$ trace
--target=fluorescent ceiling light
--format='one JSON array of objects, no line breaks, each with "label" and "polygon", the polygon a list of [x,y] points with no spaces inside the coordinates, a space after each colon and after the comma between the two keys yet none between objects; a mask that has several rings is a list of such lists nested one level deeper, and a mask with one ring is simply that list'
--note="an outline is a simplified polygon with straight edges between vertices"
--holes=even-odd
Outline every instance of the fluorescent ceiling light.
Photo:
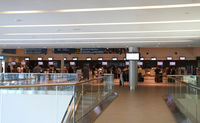
[{"label": "fluorescent ceiling light", "polygon": [[169,36],[165,37],[113,37],[97,38],[48,38],[32,39],[0,39],[0,41],[45,41],[45,40],[49,41],[53,41],[66,40],[110,40],[115,39],[113,40],[124,39],[158,39],[173,38],[200,38],[200,36]]},{"label": "fluorescent ceiling light", "polygon": [[103,44],[117,43],[115,44],[119,43],[117,44],[128,43],[180,43],[193,42],[190,40],[174,40],[170,41],[122,41],[118,42],[114,41],[108,42],[101,42],[103,41],[99,42],[87,42],[89,41],[83,42],[45,42],[47,43],[43,42],[25,42],[21,43],[15,42],[17,43],[13,42],[8,42],[4,43],[0,42],[0,44],[6,45],[7,44],[25,44],[23,45],[30,44],[39,44],[37,45],[44,44],[48,44],[46,45],[50,44],[54,44],[55,46],[55,44],[59,45],[60,43],[60,45],[65,44],[78,44],[82,43],[91,44],[97,44],[95,43],[100,44],[100,43]]},{"label": "fluorescent ceiling light", "polygon": [[192,30],[166,30],[150,31],[126,31],[110,32],[71,32],[55,33],[6,33],[1,35],[77,35],[75,34],[79,35],[80,33],[80,35],[84,34],[82,35],[87,34],[120,34],[135,33],[161,33],[176,32],[199,32],[200,30],[196,29]]},{"label": "fluorescent ceiling light", "polygon": [[25,14],[42,13],[62,13],[79,12],[89,12],[106,11],[114,11],[131,10],[137,10],[154,9],[161,9],[178,8],[195,7],[199,7],[200,5],[200,3],[192,3],[190,4],[182,4],[166,5],[160,5],[144,6],[140,6],[124,7],[119,7],[103,8],[92,8],[76,9],[68,9],[52,10],[37,10],[15,11],[0,11],[0,14]]},{"label": "fluorescent ceiling light", "polygon": [[80,26],[102,26],[117,25],[138,25],[153,24],[167,24],[182,23],[196,23],[200,22],[200,20],[178,20],[174,21],[161,21],[145,22],[126,22],[110,23],[95,23],[79,24],[56,24],[40,25],[0,25],[0,28],[21,28],[36,27],[65,27]]}]

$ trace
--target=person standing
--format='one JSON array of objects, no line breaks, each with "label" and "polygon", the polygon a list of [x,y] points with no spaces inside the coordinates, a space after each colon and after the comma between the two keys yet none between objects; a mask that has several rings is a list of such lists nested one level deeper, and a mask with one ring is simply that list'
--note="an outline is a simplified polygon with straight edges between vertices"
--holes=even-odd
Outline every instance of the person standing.
[{"label": "person standing", "polygon": [[89,80],[89,65],[87,64],[85,64],[83,68],[83,78],[84,80],[87,79]]},{"label": "person standing", "polygon": [[[34,67],[33,72],[34,73],[40,73],[42,70],[39,64],[38,65]],[[36,76],[38,80],[39,82],[40,80],[40,74],[36,74]]]},{"label": "person standing", "polygon": [[38,65],[34,67],[33,72],[34,73],[40,73],[42,70],[39,64]]}]

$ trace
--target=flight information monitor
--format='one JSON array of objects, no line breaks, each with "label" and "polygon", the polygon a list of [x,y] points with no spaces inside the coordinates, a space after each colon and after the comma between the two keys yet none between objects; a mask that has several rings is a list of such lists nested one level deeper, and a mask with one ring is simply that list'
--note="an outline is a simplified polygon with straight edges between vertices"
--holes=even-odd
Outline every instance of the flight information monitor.
[{"label": "flight information monitor", "polygon": [[187,57],[182,56],[178,59],[183,60],[187,59],[185,58]]},{"label": "flight information monitor", "polygon": [[167,57],[167,60],[172,60],[172,57],[168,56],[170,57]]},{"label": "flight information monitor", "polygon": [[103,60],[102,57],[99,57],[98,60]]},{"label": "flight information monitor", "polygon": [[38,60],[42,60],[42,58],[40,57],[38,57]]},{"label": "flight information monitor", "polygon": [[126,60],[139,60],[140,58],[140,54],[138,52],[134,52],[132,53],[126,53]]},{"label": "flight information monitor", "polygon": [[91,57],[87,57],[87,58],[85,59],[89,61],[93,59]]}]

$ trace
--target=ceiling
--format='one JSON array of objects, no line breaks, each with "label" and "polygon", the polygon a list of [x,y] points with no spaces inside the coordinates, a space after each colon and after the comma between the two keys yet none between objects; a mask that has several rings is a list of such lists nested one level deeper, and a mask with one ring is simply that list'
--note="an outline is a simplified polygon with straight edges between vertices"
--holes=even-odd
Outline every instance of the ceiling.
[{"label": "ceiling", "polygon": [[0,48],[99,48],[103,47],[108,48],[139,47],[200,47],[200,0],[83,0],[7,0],[0,0]]}]

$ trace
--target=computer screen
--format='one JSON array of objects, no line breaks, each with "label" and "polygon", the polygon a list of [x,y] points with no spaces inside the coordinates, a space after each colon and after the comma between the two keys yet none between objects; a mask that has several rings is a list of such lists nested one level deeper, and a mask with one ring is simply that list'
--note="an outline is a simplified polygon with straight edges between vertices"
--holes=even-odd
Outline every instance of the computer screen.
[{"label": "computer screen", "polygon": [[163,66],[163,62],[159,62],[161,61],[157,62],[158,67],[159,66]]},{"label": "computer screen", "polygon": [[26,62],[21,62],[21,65],[26,65]]},{"label": "computer screen", "polygon": [[12,65],[16,65],[16,62],[11,62]]},{"label": "computer screen", "polygon": [[39,65],[43,65],[43,62],[38,62]]},{"label": "computer screen", "polygon": [[126,53],[126,60],[139,60],[140,58],[140,54],[137,52],[133,53],[135,52],[131,53]]},{"label": "computer screen", "polygon": [[170,62],[170,66],[175,66],[176,64],[176,62]]},{"label": "computer screen", "polygon": [[107,62],[102,62],[102,65],[107,65]]},{"label": "computer screen", "polygon": [[137,62],[138,67],[139,66],[142,66],[143,64],[143,62]]},{"label": "computer screen", "polygon": [[70,65],[75,65],[75,62],[70,62]]},{"label": "computer screen", "polygon": [[48,62],[49,65],[54,65],[54,62]]},{"label": "computer screen", "polygon": [[126,65],[129,65],[129,63],[130,62],[126,61]]}]

